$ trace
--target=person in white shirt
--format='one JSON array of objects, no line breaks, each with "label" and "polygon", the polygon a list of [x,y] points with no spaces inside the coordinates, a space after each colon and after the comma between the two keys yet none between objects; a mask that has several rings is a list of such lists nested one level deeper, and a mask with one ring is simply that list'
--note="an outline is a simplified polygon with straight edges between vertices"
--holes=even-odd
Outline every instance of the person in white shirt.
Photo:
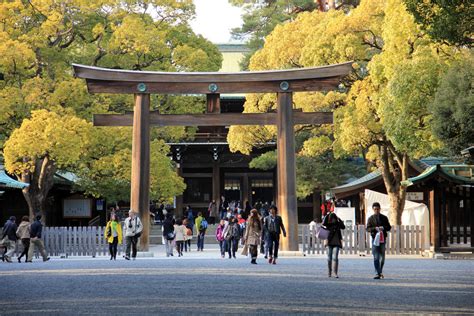
[{"label": "person in white shirt", "polygon": [[312,247],[313,241],[313,236],[315,236],[316,232],[317,223],[317,219],[313,219],[309,224],[310,242],[310,247]]},{"label": "person in white shirt", "polygon": [[125,232],[126,250],[125,259],[130,261],[130,251],[132,251],[132,259],[135,260],[137,253],[137,243],[143,229],[143,226],[139,218],[133,210],[129,210],[129,217],[125,219],[124,226]]}]

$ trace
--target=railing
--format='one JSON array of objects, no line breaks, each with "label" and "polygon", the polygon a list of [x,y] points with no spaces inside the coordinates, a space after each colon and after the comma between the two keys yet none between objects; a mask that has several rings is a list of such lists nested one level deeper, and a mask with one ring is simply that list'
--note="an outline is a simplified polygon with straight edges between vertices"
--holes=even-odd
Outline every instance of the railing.
[{"label": "railing", "polygon": [[[417,255],[422,254],[426,248],[425,243],[425,230],[424,226],[413,225],[409,226],[396,225],[398,226],[393,226],[387,237],[386,244],[386,253],[400,255]],[[357,225],[353,226],[346,226],[346,229],[341,230],[343,241],[343,246],[340,253],[365,255],[371,253],[371,244],[372,242],[370,234],[366,231],[364,225]],[[303,227],[302,235],[303,249],[303,254],[325,254],[327,247],[324,246],[324,240],[319,239],[315,236],[321,225],[317,225],[316,230],[310,231],[309,226]]]},{"label": "railing", "polygon": [[89,221],[88,224],[88,226],[96,226],[98,227],[100,223],[100,215],[97,216]]},{"label": "railing", "polygon": [[[48,255],[65,257],[72,256],[89,256],[94,257],[109,254],[109,246],[104,237],[105,227],[86,226],[84,227],[44,227],[43,229],[42,238]],[[118,245],[118,256],[125,250],[124,237],[122,243]],[[17,255],[20,251],[21,243],[17,243]],[[35,248],[35,257],[38,257],[38,252]]]}]

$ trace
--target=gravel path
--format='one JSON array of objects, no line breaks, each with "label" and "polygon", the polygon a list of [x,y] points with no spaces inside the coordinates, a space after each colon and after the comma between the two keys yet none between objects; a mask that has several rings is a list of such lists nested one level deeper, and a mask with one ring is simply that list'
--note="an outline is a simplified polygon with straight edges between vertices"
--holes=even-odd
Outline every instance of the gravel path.
[{"label": "gravel path", "polygon": [[366,314],[397,313],[437,313],[474,314],[474,261],[436,260],[387,258],[384,280],[372,280],[372,258],[342,258],[340,262],[340,279],[328,278],[326,274],[326,261],[322,258],[280,258],[277,265],[268,265],[260,257],[258,265],[250,265],[247,258],[229,259],[193,258],[140,258],[135,261],[118,260],[114,262],[102,257],[93,259],[53,259],[49,262],[0,264],[0,315],[18,314],[67,315],[92,314],[103,315],[188,314],[274,314],[287,315],[293,313],[307,314],[322,313]]}]

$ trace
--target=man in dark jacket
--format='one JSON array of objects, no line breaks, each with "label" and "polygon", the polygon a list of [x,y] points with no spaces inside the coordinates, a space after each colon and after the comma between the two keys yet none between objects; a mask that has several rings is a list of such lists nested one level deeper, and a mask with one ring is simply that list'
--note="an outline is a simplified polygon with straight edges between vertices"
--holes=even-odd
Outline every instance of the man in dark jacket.
[{"label": "man in dark jacket", "polygon": [[11,216],[6,222],[3,228],[1,242],[5,247],[6,251],[4,255],[4,260],[10,263],[12,263],[11,258],[15,250],[16,240],[17,242],[16,230],[17,232],[16,218],[15,216]]},{"label": "man in dark jacket", "polygon": [[34,222],[31,224],[30,231],[30,246],[28,254],[28,261],[26,262],[32,262],[34,251],[35,246],[38,247],[43,259],[43,261],[47,261],[50,260],[45,250],[45,248],[42,239],[41,241],[42,234],[42,230],[41,215],[37,215]]},{"label": "man in dark jacket", "polygon": [[[374,266],[376,271],[376,275],[373,279],[379,279],[384,278],[382,272],[384,264],[385,258],[385,249],[386,244],[387,232],[391,230],[391,226],[387,217],[380,213],[381,208],[379,203],[375,202],[372,206],[374,213],[373,215],[369,217],[367,224],[367,231],[371,234],[373,242],[372,243],[372,253],[374,257]],[[376,244],[376,235],[380,232],[378,239],[379,241],[377,246]]]},{"label": "man in dark jacket", "polygon": [[286,231],[281,217],[277,215],[277,207],[273,205],[270,208],[270,215],[264,218],[264,223],[263,227],[264,231],[264,235],[266,236],[266,240],[267,246],[269,250],[269,264],[276,264],[276,260],[278,257],[279,243],[280,239],[280,235],[283,231],[283,236],[286,237]]}]

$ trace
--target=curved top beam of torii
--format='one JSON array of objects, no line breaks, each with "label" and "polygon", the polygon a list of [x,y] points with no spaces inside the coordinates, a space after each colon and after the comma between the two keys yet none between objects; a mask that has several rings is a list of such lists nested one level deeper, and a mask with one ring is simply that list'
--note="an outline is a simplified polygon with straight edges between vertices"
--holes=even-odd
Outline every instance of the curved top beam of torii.
[{"label": "curved top beam of torii", "polygon": [[164,72],[119,70],[73,64],[75,77],[86,79],[89,92],[94,93],[149,93],[172,94],[192,94],[229,93],[253,93],[310,91],[334,89],[339,83],[341,78],[349,74],[352,70],[352,62],[319,67],[283,70],[259,71],[252,71],[232,73],[216,72]]}]

